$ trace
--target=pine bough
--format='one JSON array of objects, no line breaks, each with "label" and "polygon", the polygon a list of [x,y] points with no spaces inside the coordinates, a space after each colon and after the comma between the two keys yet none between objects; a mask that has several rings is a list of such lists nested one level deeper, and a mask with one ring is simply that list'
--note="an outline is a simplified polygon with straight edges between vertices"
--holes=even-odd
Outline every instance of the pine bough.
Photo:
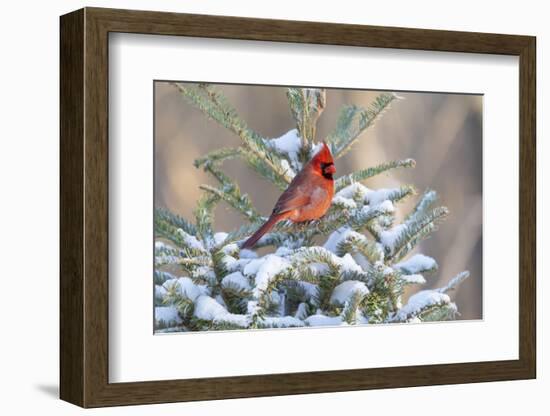
[{"label": "pine bough", "polygon": [[[331,209],[322,219],[305,224],[280,223],[259,241],[257,247],[275,246],[273,253],[262,256],[251,250],[240,250],[240,244],[265,220],[235,182],[223,172],[222,166],[225,160],[239,158],[257,173],[280,189],[285,189],[294,176],[317,150],[314,140],[316,122],[325,107],[325,90],[289,88],[287,94],[290,110],[296,121],[296,128],[275,139],[266,139],[250,129],[219,91],[207,84],[194,85],[173,83],[181,95],[208,117],[231,131],[241,139],[241,146],[234,148],[220,148],[195,161],[195,166],[211,174],[218,186],[202,185],[203,196],[198,202],[192,223],[164,209],[155,209],[155,330],[164,332],[344,325],[451,320],[459,312],[447,293],[459,285],[470,273],[462,271],[441,289],[416,291],[403,306],[401,299],[406,287],[422,285],[439,267],[433,258],[412,252],[418,243],[429,236],[448,213],[447,208],[435,206],[437,194],[429,189],[421,195],[417,204],[401,224],[396,224],[395,207],[401,201],[416,194],[414,187],[404,186],[392,189],[370,189],[360,182],[395,168],[412,168],[416,163],[411,159],[388,162],[340,177],[335,181],[336,192]],[[342,109],[335,129],[326,140],[336,158],[343,156],[400,96],[382,92],[367,109],[349,105]],[[214,231],[214,207],[223,202],[241,214],[247,224],[228,233]]]}]

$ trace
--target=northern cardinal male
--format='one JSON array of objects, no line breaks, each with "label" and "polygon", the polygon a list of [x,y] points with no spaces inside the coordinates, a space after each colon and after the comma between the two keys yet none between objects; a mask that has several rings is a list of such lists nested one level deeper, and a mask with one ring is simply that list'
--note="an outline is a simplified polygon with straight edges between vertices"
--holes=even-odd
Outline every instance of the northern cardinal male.
[{"label": "northern cardinal male", "polygon": [[332,155],[328,146],[324,142],[321,149],[294,178],[287,188],[280,196],[269,219],[243,244],[242,249],[253,247],[257,241],[279,221],[289,219],[294,222],[302,222],[321,218],[327,211],[330,206],[334,193],[334,184],[333,175],[336,171]]}]

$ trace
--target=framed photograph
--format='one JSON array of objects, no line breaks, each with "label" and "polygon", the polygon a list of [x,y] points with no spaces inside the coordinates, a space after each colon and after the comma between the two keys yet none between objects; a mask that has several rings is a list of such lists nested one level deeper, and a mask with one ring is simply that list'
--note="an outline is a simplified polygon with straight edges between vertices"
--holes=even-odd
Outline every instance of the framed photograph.
[{"label": "framed photograph", "polygon": [[536,197],[535,184],[535,37],[91,8],[61,16],[61,267],[60,342],[61,399],[85,407],[91,407],[522,379],[536,377],[535,288]]}]

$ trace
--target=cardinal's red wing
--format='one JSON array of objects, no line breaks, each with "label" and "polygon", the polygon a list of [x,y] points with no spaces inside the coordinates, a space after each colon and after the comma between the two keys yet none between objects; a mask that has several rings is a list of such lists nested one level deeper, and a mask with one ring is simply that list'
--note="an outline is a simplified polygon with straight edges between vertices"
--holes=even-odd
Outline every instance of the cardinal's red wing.
[{"label": "cardinal's red wing", "polygon": [[279,214],[300,208],[307,205],[310,201],[310,196],[298,193],[299,194],[295,194],[295,192],[286,192],[281,195],[273,211],[273,213]]},{"label": "cardinal's red wing", "polygon": [[279,214],[303,207],[309,203],[311,199],[310,193],[305,188],[306,182],[306,176],[302,170],[294,179],[279,198],[273,210],[273,213]]}]

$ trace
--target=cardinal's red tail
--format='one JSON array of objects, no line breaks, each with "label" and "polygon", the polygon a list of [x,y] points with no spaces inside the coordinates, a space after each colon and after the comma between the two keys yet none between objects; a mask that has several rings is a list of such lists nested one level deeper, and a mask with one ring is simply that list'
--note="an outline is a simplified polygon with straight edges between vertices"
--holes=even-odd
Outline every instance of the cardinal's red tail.
[{"label": "cardinal's red tail", "polygon": [[266,233],[281,219],[281,215],[272,215],[249,239],[245,241],[241,248],[244,249],[248,249],[252,248],[261,237]]}]

